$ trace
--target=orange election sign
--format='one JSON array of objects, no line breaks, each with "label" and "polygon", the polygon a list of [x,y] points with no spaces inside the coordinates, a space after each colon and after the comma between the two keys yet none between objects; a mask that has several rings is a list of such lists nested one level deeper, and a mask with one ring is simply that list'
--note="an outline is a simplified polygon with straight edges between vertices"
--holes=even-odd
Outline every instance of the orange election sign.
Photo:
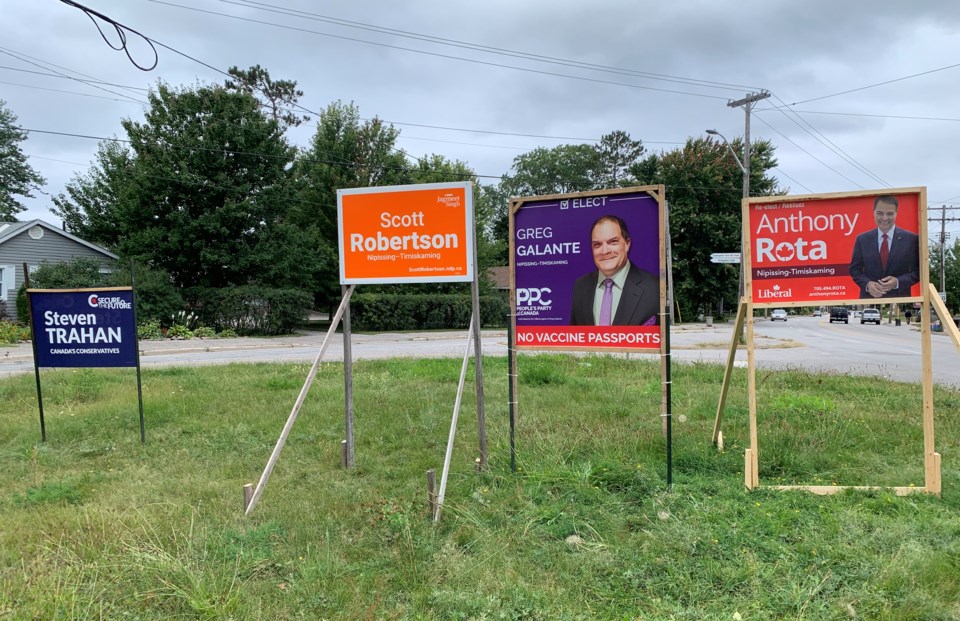
[{"label": "orange election sign", "polygon": [[474,276],[472,183],[467,182],[345,189],[338,190],[338,219],[340,274],[340,284],[452,282],[470,282]]}]

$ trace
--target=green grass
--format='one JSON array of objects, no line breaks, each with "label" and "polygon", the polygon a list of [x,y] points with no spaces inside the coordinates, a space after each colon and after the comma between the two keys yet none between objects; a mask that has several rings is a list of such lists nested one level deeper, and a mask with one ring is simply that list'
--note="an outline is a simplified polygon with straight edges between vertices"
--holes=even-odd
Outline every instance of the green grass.
[{"label": "green grass", "polygon": [[[816,495],[743,488],[743,450],[748,441],[745,371],[736,369],[724,419],[725,452],[709,444],[723,369],[709,364],[678,365],[673,369],[674,489],[665,489],[665,441],[661,434],[659,367],[612,357],[524,356],[519,360],[518,473],[509,470],[506,365],[502,358],[484,361],[490,471],[474,472],[477,430],[472,382],[466,389],[442,522],[428,520],[425,470],[441,471],[460,360],[401,360],[357,362],[354,375],[357,467],[347,472],[339,467],[343,422],[342,366],[325,363],[254,514],[242,516],[242,485],[257,480],[310,367],[304,364],[148,369],[142,374],[148,443],[140,444],[135,377],[131,370],[43,371],[48,442],[41,445],[33,375],[0,380],[0,619],[735,619],[960,619],[960,392],[936,390],[937,449],[943,456],[943,495],[897,497],[885,491]],[[758,373],[761,484],[924,485],[920,387],[874,379],[791,371]]]}]

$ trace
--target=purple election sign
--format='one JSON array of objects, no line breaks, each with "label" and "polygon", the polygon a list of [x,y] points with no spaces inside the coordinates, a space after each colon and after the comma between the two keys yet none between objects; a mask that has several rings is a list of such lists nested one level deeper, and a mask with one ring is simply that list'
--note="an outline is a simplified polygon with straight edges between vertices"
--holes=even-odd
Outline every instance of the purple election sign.
[{"label": "purple election sign", "polygon": [[[519,345],[561,345],[606,348],[614,346],[647,348],[660,346],[659,329],[651,325],[657,322],[660,309],[661,239],[661,215],[658,194],[663,194],[661,185],[641,188],[624,188],[576,194],[526,199],[514,199],[511,258],[514,264],[516,323]],[[586,312],[590,317],[587,322],[574,311],[574,284],[579,279],[599,272],[590,240],[594,223],[606,216],[618,217],[626,225],[630,240],[628,258],[630,263],[648,274],[648,285],[644,294],[644,315],[630,328],[616,329],[617,321],[609,328],[600,330],[592,318],[592,293]],[[610,337],[607,332],[631,332],[629,336]],[[637,335],[650,332],[648,338]]]},{"label": "purple election sign", "polygon": [[36,367],[137,367],[137,335],[133,304],[133,290],[128,288],[74,290],[29,290],[36,359]]}]

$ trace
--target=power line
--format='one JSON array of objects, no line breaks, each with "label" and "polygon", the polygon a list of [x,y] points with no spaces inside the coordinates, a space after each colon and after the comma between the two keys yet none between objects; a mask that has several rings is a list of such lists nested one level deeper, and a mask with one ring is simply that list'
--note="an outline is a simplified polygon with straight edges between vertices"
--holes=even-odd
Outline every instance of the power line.
[{"label": "power line", "polygon": [[621,86],[630,88],[712,99],[726,99],[726,97],[633,84],[565,74],[473,59],[410,48],[328,33],[321,32],[303,28],[248,18],[176,4],[159,0],[149,0],[155,3],[206,14],[214,15],[227,18],[321,36],[392,49],[481,65],[508,69],[522,72],[563,78],[594,83]]},{"label": "power line", "polygon": [[150,91],[147,88],[130,86],[92,79],[85,79],[74,78],[53,72],[37,71],[26,69],[0,65],[0,69],[20,72],[63,79],[70,79],[87,84],[94,84],[117,87],[129,90],[146,91]]},{"label": "power line", "polygon": [[[284,156],[245,151],[239,151],[225,148],[190,146],[167,144],[164,148],[178,149],[188,151],[196,151],[263,158],[268,159],[293,160]],[[86,134],[19,127],[16,128],[24,132],[68,137],[129,144],[134,144],[133,140],[110,137],[105,137]],[[350,167],[358,167],[364,165],[340,160],[328,160],[300,155],[299,161],[322,164]],[[453,175],[440,171],[424,171],[416,168],[393,166],[384,166],[385,169],[403,172],[416,173],[425,173],[437,176],[453,177],[457,180],[461,180],[462,175]],[[502,175],[482,175],[471,172],[470,177],[500,179]]]},{"label": "power line", "polygon": [[809,156],[829,170],[840,176],[849,182],[855,185],[859,188],[863,189],[863,186],[862,186],[842,173],[821,160],[795,142],[766,121],[761,117],[757,117],[757,119],[782,137],[797,148]]},{"label": "power line", "polygon": [[814,192],[806,186],[787,174],[778,167],[773,167],[773,170],[777,171],[778,174],[782,175],[791,181],[795,184],[807,191],[807,193],[813,194]]},{"label": "power line", "polygon": [[[842,159],[882,185],[888,187],[892,186],[887,182],[858,162],[806,120],[794,113],[788,114],[788,109],[782,99],[775,95],[776,100],[783,104],[779,111],[787,118],[822,144],[832,151]],[[802,121],[803,126],[793,118],[795,116]]]},{"label": "power line", "polygon": [[[134,66],[143,71],[150,71],[158,65],[158,55],[149,38],[138,31],[126,26],[107,16],[72,0],[59,0],[64,4],[78,9],[85,13],[94,24],[106,44],[115,51],[123,51]],[[133,34],[147,42],[153,51],[154,61],[149,67],[142,66],[133,59],[127,46],[127,33]],[[120,41],[117,47],[106,37],[96,17],[113,27]]]},{"label": "power line", "polygon": [[[65,78],[80,82],[83,82],[77,78],[66,74],[60,71],[43,66],[42,61],[34,62],[33,57],[0,46],[0,53],[7,55],[24,63],[38,67],[58,74]],[[88,85],[100,90],[141,103],[146,103],[128,95],[121,93],[93,84]],[[51,63],[46,63],[56,67],[58,66]]]},{"label": "power line", "polygon": [[86,93],[82,93],[77,91],[71,91],[38,86],[2,81],[0,81],[0,84],[53,92],[75,95],[124,103],[143,105],[138,102],[127,99],[121,99]]},{"label": "power line", "polygon": [[960,67],[960,63],[950,65],[888,80],[835,93],[807,99],[791,103],[790,106],[822,100],[878,87],[938,72]]},{"label": "power line", "polygon": [[[799,114],[833,115],[872,118],[911,120],[947,122],[960,122],[960,118],[942,117],[933,117],[910,115],[897,115],[881,114],[823,111],[801,110],[793,110],[794,113]],[[757,112],[762,112],[779,111],[780,109],[776,107],[766,108],[756,109]]]},{"label": "power line", "polygon": [[326,23],[334,25],[396,36],[452,47],[564,66],[684,84],[729,90],[738,90],[755,88],[749,86],[656,73],[598,64],[490,46],[386,27],[313,13],[251,0],[217,0],[222,3],[247,8],[254,8],[260,11]]}]

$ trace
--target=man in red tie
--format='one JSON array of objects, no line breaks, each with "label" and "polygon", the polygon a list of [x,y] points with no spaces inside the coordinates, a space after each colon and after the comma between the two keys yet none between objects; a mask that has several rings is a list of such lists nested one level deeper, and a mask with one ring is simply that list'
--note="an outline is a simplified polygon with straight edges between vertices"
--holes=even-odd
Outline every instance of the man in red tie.
[{"label": "man in red tie", "polygon": [[624,326],[629,325],[658,325],[660,303],[658,277],[634,265],[629,259],[631,239],[626,223],[618,216],[606,215],[596,220],[591,227],[591,250],[597,269],[578,278],[574,284],[570,325]]},{"label": "man in red tie", "polygon": [[876,198],[874,202],[874,217],[878,227],[857,236],[849,268],[850,275],[860,288],[860,298],[891,298],[910,297],[910,288],[920,280],[919,239],[917,235],[896,226],[898,203],[896,196],[884,195]]}]

